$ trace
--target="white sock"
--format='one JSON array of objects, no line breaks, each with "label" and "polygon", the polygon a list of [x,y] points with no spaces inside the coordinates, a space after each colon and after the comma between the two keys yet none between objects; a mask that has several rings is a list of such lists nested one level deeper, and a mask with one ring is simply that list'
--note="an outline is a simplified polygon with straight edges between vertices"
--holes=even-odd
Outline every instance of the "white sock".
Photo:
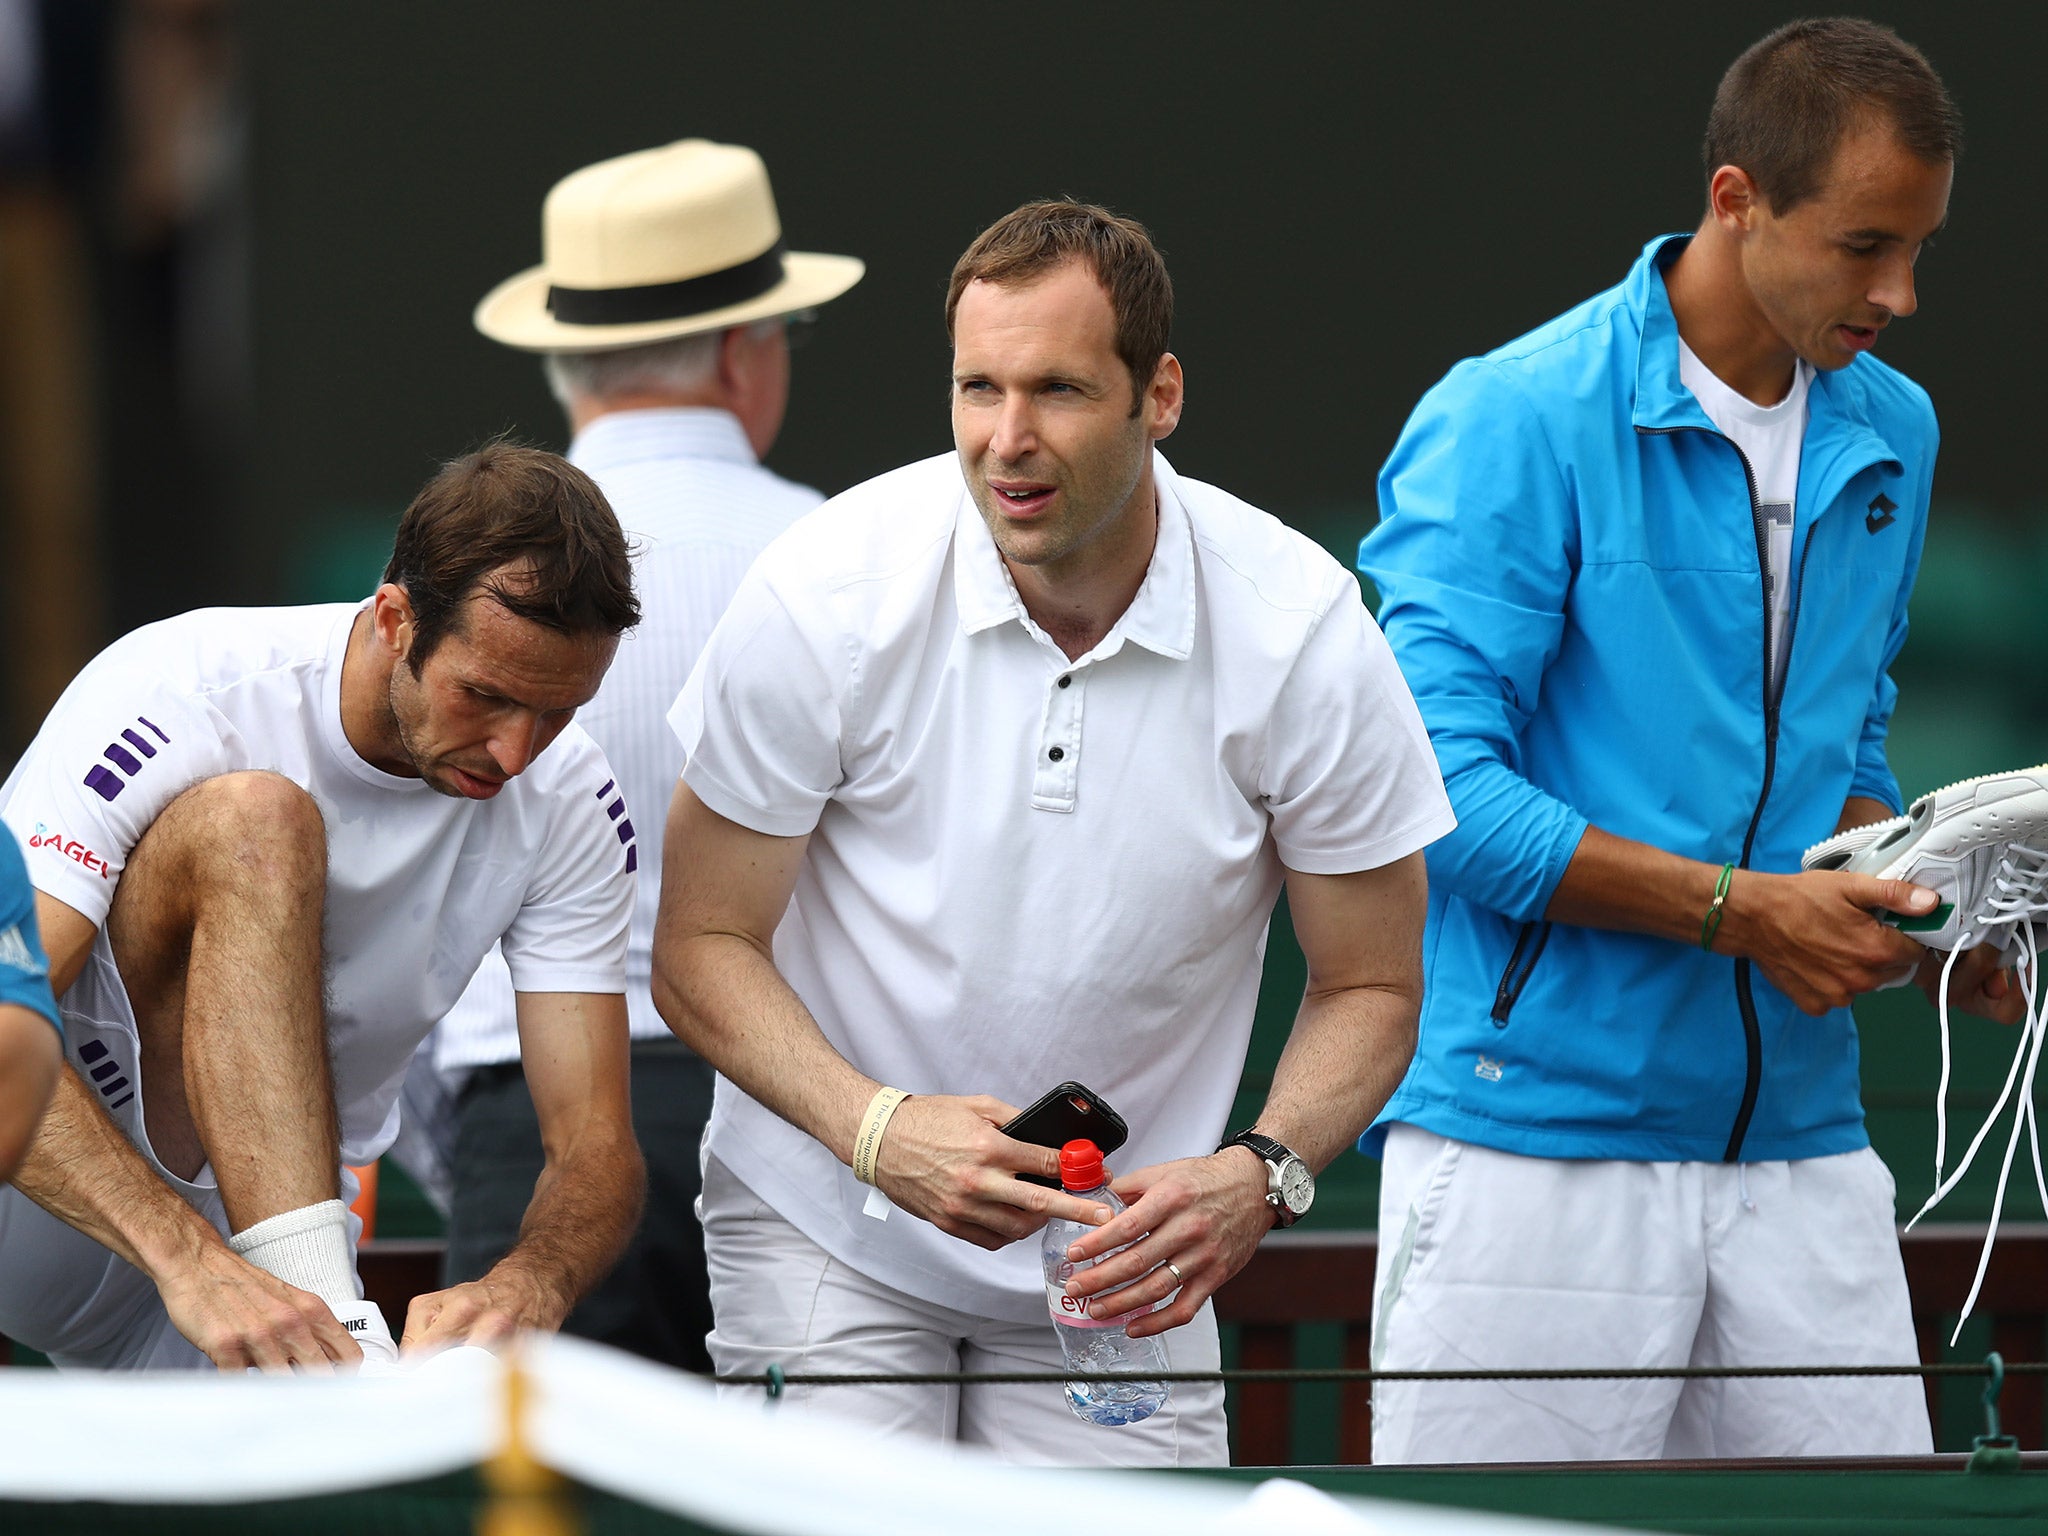
[{"label": "white sock", "polygon": [[229,1238],[230,1247],[246,1260],[287,1283],[321,1297],[339,1315],[359,1308],[347,1220],[347,1207],[337,1198],[272,1216]]}]

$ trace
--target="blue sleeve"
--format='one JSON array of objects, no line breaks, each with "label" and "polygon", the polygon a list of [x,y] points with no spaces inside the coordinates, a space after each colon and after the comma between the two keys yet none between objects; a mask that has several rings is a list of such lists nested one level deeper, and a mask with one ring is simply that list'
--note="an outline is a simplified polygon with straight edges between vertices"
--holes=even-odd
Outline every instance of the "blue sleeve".
[{"label": "blue sleeve", "polygon": [[1379,621],[1417,700],[1457,817],[1457,829],[1430,847],[1427,863],[1433,885],[1519,921],[1540,918],[1588,824],[1584,815],[1530,783],[1521,773],[1521,736],[1539,703],[1544,678],[1564,633],[1564,610],[1577,562],[1577,524],[1569,492],[1541,423],[1519,386],[1493,364],[1481,360],[1462,363],[1423,398],[1378,480],[1382,521],[1361,544],[1359,566],[1383,595]]},{"label": "blue sleeve", "polygon": [[12,832],[0,826],[0,1002],[38,1011],[62,1034],[62,1026],[49,983],[48,964],[35,919],[34,899],[21,850]]},{"label": "blue sleeve", "polygon": [[1908,554],[1895,597],[1884,652],[1861,730],[1850,794],[1876,800],[1899,812],[1905,807],[1902,794],[1887,759],[1888,728],[1899,691],[1889,672],[1903,647],[1908,633],[1908,603],[1917,575],[1927,529],[1933,468],[1940,438],[1928,404],[1928,447],[1920,462],[1924,467],[1917,491],[1914,522]]}]

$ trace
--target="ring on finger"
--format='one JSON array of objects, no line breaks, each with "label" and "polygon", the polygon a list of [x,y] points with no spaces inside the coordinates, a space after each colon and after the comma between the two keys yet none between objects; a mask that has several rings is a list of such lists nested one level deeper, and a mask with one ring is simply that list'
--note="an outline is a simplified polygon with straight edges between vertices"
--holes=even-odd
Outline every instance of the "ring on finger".
[{"label": "ring on finger", "polygon": [[1164,1265],[1173,1275],[1177,1287],[1185,1284],[1185,1276],[1175,1262],[1168,1260]]}]

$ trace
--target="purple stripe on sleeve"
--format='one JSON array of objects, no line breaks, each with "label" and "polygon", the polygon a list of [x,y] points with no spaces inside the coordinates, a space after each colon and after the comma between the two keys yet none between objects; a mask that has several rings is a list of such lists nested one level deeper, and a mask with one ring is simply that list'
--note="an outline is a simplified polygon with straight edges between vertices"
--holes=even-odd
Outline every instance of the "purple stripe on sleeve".
[{"label": "purple stripe on sleeve", "polygon": [[625,803],[622,797],[613,801],[605,810],[609,820],[617,821],[625,812]]},{"label": "purple stripe on sleeve", "polygon": [[617,835],[621,844],[629,843],[634,835],[634,830],[630,819],[618,823]]},{"label": "purple stripe on sleeve", "polygon": [[168,744],[170,739],[161,729],[146,717],[137,716],[138,721],[150,731],[157,736],[161,742]]},{"label": "purple stripe on sleeve", "polygon": [[103,755],[106,759],[131,777],[140,772],[141,762],[118,743],[110,743]]},{"label": "purple stripe on sleeve", "polygon": [[603,787],[598,790],[595,797],[601,800],[611,793],[615,787],[616,780],[608,780]]},{"label": "purple stripe on sleeve", "polygon": [[95,791],[102,799],[111,802],[121,793],[125,785],[123,780],[103,766],[95,765],[84,778],[84,784]]},{"label": "purple stripe on sleeve", "polygon": [[138,750],[144,758],[153,758],[156,754],[156,749],[144,738],[133,729],[124,729],[121,734],[123,738]]},{"label": "purple stripe on sleeve", "polygon": [[626,851],[625,872],[631,874],[637,871],[637,843],[627,845]]},{"label": "purple stripe on sleeve", "polygon": [[119,1109],[132,1101],[135,1096],[131,1091],[120,1098],[110,1102],[109,1109]]}]

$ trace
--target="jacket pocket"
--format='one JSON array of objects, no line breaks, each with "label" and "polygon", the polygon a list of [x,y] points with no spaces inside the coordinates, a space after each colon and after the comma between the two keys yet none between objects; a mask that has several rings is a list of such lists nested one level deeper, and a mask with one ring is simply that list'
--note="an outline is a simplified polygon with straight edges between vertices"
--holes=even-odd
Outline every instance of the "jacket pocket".
[{"label": "jacket pocket", "polygon": [[1509,1021],[1510,1015],[1547,945],[1552,925],[1547,921],[1531,921],[1521,925],[1513,948],[1499,981],[1490,1016],[1496,1028],[1504,1028]]}]

